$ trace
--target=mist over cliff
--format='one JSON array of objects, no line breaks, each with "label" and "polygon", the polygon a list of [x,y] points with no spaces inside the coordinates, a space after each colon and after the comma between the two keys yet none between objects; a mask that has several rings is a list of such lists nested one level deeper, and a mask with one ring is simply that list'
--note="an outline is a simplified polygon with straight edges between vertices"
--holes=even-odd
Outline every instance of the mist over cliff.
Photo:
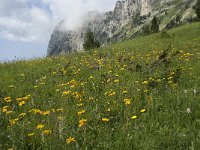
[{"label": "mist over cliff", "polygon": [[195,4],[196,0],[141,0],[126,0],[124,1],[117,1],[113,11],[102,13],[95,11],[91,11],[86,14],[81,15],[77,20],[76,26],[73,28],[67,28],[69,23],[64,20],[60,21],[56,26],[51,36],[47,52],[47,56],[51,56],[64,54],[74,52],[82,51],[83,49],[84,34],[89,30],[93,32],[98,40],[101,44],[103,46],[113,42],[135,37],[141,34],[144,26],[150,24],[153,17],[156,16],[160,19],[160,29],[164,28],[169,24],[171,20],[178,17],[179,20],[175,23],[186,22],[194,16],[194,12],[192,8]]}]

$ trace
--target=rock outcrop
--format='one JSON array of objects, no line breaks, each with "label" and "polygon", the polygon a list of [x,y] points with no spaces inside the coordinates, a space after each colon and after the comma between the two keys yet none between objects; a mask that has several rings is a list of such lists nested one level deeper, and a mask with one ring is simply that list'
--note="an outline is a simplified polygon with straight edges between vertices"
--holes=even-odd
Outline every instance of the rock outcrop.
[{"label": "rock outcrop", "polygon": [[[68,31],[62,30],[62,27],[65,23],[65,21],[61,21],[55,28],[51,36],[47,52],[47,56],[52,56],[57,55],[74,52],[83,51],[84,34],[89,30],[95,33],[95,36],[102,46],[113,42],[130,38],[137,36],[145,25],[150,23],[151,19],[155,16],[160,17],[161,22],[164,17],[173,18],[180,14],[180,20],[183,15],[185,20],[192,16],[195,13],[191,11],[191,7],[194,5],[196,0],[182,0],[179,2],[176,0],[127,0],[123,1],[117,1],[117,2],[113,11],[102,13],[98,13],[97,11],[89,12],[86,20],[84,21],[83,25],[75,30]],[[168,22],[162,23],[160,28],[164,28],[170,21],[169,18]],[[167,11],[175,9],[173,15],[169,15]],[[184,14],[190,9],[190,13],[188,13],[186,18]],[[179,9],[175,8],[179,5]],[[185,8],[182,11],[181,8]],[[185,7],[188,6],[188,8]]]}]

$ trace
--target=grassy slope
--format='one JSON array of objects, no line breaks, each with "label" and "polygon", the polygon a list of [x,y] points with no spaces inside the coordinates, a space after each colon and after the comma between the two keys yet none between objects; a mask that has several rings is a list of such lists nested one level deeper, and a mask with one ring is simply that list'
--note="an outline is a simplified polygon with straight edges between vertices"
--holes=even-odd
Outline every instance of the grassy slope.
[{"label": "grassy slope", "polygon": [[[73,54],[63,57],[42,59],[29,61],[22,61],[0,64],[0,132],[0,149],[4,150],[9,148],[18,149],[160,149],[198,149],[200,146],[200,105],[199,101],[200,95],[200,72],[199,68],[200,48],[200,23],[195,23],[171,30],[166,34],[162,35],[161,33],[122,42],[111,45],[93,52]],[[167,53],[167,62],[156,63],[152,65],[166,49]],[[76,141],[67,145],[66,140],[70,137],[74,137]],[[36,129],[39,124],[45,125],[40,129]],[[102,121],[103,118],[110,119],[107,121]],[[136,120],[131,117],[137,116]]]}]

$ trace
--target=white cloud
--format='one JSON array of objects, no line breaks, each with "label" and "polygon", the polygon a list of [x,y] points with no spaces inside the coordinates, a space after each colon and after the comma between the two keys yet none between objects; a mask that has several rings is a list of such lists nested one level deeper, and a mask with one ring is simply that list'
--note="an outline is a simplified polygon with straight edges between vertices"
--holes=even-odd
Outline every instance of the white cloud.
[{"label": "white cloud", "polygon": [[67,25],[70,29],[80,24],[81,20],[84,19],[84,14],[89,11],[94,10],[105,11],[113,9],[116,0],[0,0],[0,36],[9,40],[17,41],[30,42],[47,42],[54,27],[59,21],[64,19],[67,20]]}]

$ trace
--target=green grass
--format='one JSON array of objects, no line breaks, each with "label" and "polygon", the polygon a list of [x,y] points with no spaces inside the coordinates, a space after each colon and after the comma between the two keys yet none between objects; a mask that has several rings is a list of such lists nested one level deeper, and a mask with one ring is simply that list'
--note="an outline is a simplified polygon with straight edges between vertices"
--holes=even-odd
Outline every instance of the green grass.
[{"label": "green grass", "polygon": [[[70,54],[62,57],[37,59],[37,60],[9,62],[0,65],[0,150],[12,149],[16,150],[20,149],[53,149],[110,149],[119,149],[128,150],[133,149],[174,150],[198,149],[200,145],[200,71],[199,67],[200,61],[200,23],[194,23],[170,30],[166,33],[159,33],[157,34],[117,43],[91,52]],[[70,137],[75,139],[70,142],[65,141]],[[159,59],[163,53],[165,59]]]}]

